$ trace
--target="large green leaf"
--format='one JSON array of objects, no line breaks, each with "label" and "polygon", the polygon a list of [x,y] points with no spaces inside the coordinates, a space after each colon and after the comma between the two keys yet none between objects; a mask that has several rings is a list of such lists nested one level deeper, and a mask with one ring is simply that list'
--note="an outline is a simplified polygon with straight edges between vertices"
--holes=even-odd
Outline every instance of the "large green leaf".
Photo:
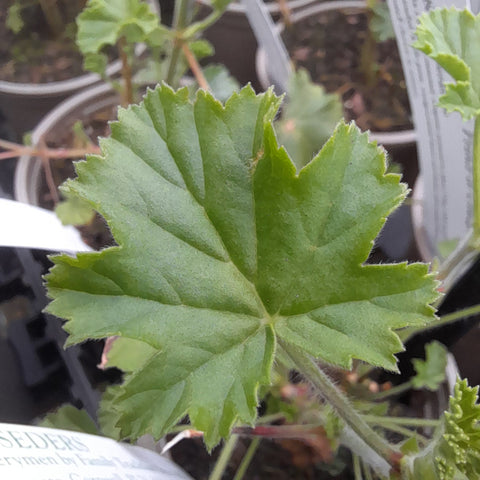
[{"label": "large green leaf", "polygon": [[452,76],[456,83],[446,83],[446,93],[440,97],[440,105],[445,108],[448,112],[457,111],[467,120],[480,114],[480,50],[478,46],[480,42],[480,15],[474,16],[468,9],[460,10],[443,8],[424,13],[420,18],[416,34],[418,39],[413,45],[433,59]]},{"label": "large green leaf", "polygon": [[65,319],[70,343],[116,335],[143,341],[158,350],[142,367],[131,374],[116,400],[122,437],[134,438],[148,431],[159,437],[187,413],[194,427],[205,432],[206,443],[211,446],[228,433],[235,422],[255,422],[258,386],[268,384],[277,339],[299,346],[316,357],[349,368],[354,357],[391,369],[396,369],[394,354],[403,348],[393,329],[426,323],[434,316],[428,304],[436,297],[435,284],[424,264],[363,265],[387,214],[403,200],[406,192],[397,175],[385,175],[385,154],[353,125],[340,124],[319,155],[299,173],[284,150],[278,147],[271,122],[280,102],[271,92],[256,96],[250,86],[231,96],[225,107],[201,90],[192,105],[186,88],[175,93],[166,85],[148,93],[142,105],[119,110],[119,122],[112,124],[112,137],[101,142],[104,157],[92,156],[77,165],[78,179],[68,182],[65,187],[88,201],[106,218],[119,245],[99,252],[52,258],[55,265],[48,277],[49,295],[54,299],[47,310]]}]

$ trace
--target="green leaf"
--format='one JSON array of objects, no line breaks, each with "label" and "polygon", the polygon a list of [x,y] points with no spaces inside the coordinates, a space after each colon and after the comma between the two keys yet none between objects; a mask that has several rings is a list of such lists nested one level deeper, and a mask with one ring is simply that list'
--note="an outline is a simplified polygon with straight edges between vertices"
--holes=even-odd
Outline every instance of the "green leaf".
[{"label": "green leaf", "polygon": [[428,447],[416,455],[405,457],[404,464],[409,470],[406,478],[413,480],[419,479],[434,480],[466,480],[480,478],[480,406],[478,402],[478,387],[473,388],[469,387],[466,380],[457,379],[454,394],[450,399],[449,408],[442,418],[442,425],[437,431],[434,439]]},{"label": "green leaf", "polygon": [[355,357],[390,369],[397,368],[394,353],[403,349],[394,329],[426,323],[435,316],[427,304],[436,298],[435,283],[424,264],[363,265],[387,216],[403,199],[407,191],[397,175],[385,175],[385,154],[353,125],[340,124],[319,155],[297,175],[295,166],[277,142],[271,125],[280,103],[271,91],[257,96],[249,86],[231,97],[224,107],[209,94],[200,90],[194,103],[189,102],[187,88],[175,92],[164,85],[147,94],[142,105],[119,110],[119,122],[111,124],[112,137],[101,142],[103,157],[93,156],[77,164],[78,179],[67,181],[68,188],[91,203],[106,219],[119,246],[94,253],[52,257],[55,265],[48,277],[51,313],[67,319],[68,343],[116,335],[139,340],[157,349],[149,362],[129,376],[115,403],[120,415],[121,437],[135,438],[147,432],[159,438],[187,413],[194,428],[204,431],[206,444],[211,447],[228,434],[234,423],[254,424],[256,413],[258,386],[269,384],[277,339],[299,346],[312,355],[347,368]]},{"label": "green leaf", "polygon": [[85,225],[91,222],[95,216],[95,212],[91,207],[89,203],[75,195],[68,194],[68,192],[64,192],[66,199],[58,203],[55,209],[55,212],[57,216],[61,221],[63,225]]},{"label": "green leaf", "polygon": [[129,338],[118,337],[114,341],[110,349],[107,354],[107,367],[116,367],[126,372],[132,372],[138,370],[156,353],[156,349],[147,343]]},{"label": "green leaf", "polygon": [[388,4],[377,0],[371,8],[372,16],[369,23],[369,27],[376,42],[384,42],[395,37],[395,33],[391,19]]},{"label": "green leaf", "polygon": [[447,363],[447,353],[448,351],[444,345],[436,341],[434,341],[425,346],[426,356],[426,360],[416,359],[412,361],[417,374],[412,380],[414,389],[419,389],[425,388],[435,392],[445,380],[445,371]]},{"label": "green leaf", "polygon": [[115,402],[118,396],[122,393],[121,386],[116,385],[107,388],[103,394],[100,402],[97,415],[101,433],[104,435],[117,440],[121,440],[120,429],[116,426],[121,415],[116,407]]},{"label": "green leaf", "polygon": [[80,410],[71,405],[63,405],[56,411],[48,414],[39,422],[39,426],[58,429],[74,431],[83,433],[99,435],[98,428],[85,410]]},{"label": "green leaf", "polygon": [[452,76],[456,83],[446,83],[446,93],[440,97],[439,104],[449,112],[458,111],[465,120],[480,115],[480,51],[477,47],[480,41],[480,15],[474,16],[468,9],[461,10],[443,8],[424,13],[420,18],[416,32],[417,38],[414,47],[424,52],[433,59]]},{"label": "green leaf", "polygon": [[24,23],[21,15],[22,7],[20,4],[15,2],[9,7],[7,11],[6,24],[7,28],[16,34],[17,34],[24,28]]},{"label": "green leaf", "polygon": [[275,126],[280,144],[284,145],[299,170],[308,163],[309,163],[333,132],[337,123],[342,117],[342,106],[339,96],[335,94],[327,94],[322,86],[312,83],[308,71],[300,70],[289,79],[287,103],[283,110],[282,117]]},{"label": "green leaf", "polygon": [[204,68],[203,72],[206,79],[214,96],[221,101],[226,101],[232,94],[240,89],[240,86],[237,80],[231,76],[227,69],[222,65],[210,65]]},{"label": "green leaf", "polygon": [[105,45],[115,45],[122,36],[126,37],[127,42],[131,44],[148,41],[150,37],[155,38],[156,45],[161,28],[158,16],[153,12],[148,4],[139,0],[89,0],[87,5],[77,18],[78,31],[77,36],[77,44],[80,50],[84,55],[91,54],[98,54]]}]

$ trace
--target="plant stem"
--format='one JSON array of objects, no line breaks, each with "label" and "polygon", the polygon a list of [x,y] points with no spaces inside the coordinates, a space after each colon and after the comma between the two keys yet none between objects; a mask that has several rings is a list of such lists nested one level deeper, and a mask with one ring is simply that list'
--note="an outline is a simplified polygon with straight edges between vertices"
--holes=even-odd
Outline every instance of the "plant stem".
[{"label": "plant stem", "polygon": [[391,388],[390,389],[379,392],[373,395],[373,400],[379,400],[390,397],[390,396],[397,395],[409,390],[412,386],[413,381],[409,381]]},{"label": "plant stem", "polygon": [[5,159],[14,158],[22,155],[39,156],[39,157],[46,156],[50,158],[62,159],[67,158],[83,157],[87,154],[96,154],[100,153],[100,148],[94,145],[88,148],[78,149],[69,149],[61,148],[51,149],[44,147],[32,147],[10,142],[0,139],[0,147],[8,150],[0,153],[0,160]]},{"label": "plant stem", "polygon": [[57,37],[63,32],[64,28],[64,23],[61,16],[60,11],[57,5],[57,0],[39,0],[39,3],[45,17],[45,19],[52,33]]},{"label": "plant stem", "polygon": [[391,466],[396,468],[401,455],[398,451],[383,438],[373,430],[353,407],[345,396],[313,360],[312,358],[299,349],[284,342],[281,342],[282,347],[290,357],[298,370],[301,373],[309,380],[323,398],[334,408],[341,419],[371,448],[380,456],[388,462]]},{"label": "plant stem", "polygon": [[242,480],[255,454],[260,442],[260,437],[257,437],[252,440],[244,457],[233,479],[234,480]]},{"label": "plant stem", "polygon": [[178,0],[175,4],[173,27],[175,35],[174,34],[173,47],[171,53],[167,76],[166,83],[171,85],[175,79],[175,75],[183,41],[182,31],[186,26],[190,4],[190,0]]},{"label": "plant stem", "polygon": [[126,38],[123,35],[118,42],[118,50],[119,56],[121,60],[122,66],[121,73],[124,84],[121,94],[122,100],[122,105],[125,107],[133,103],[133,97],[132,74],[131,65],[130,65],[127,52],[126,50],[127,46]]},{"label": "plant stem", "polygon": [[473,150],[473,222],[473,238],[474,244],[478,244],[480,240],[480,117],[476,117],[474,129]]},{"label": "plant stem", "polygon": [[360,459],[358,455],[354,454],[352,454],[353,458],[354,478],[354,480],[363,480],[363,476],[362,476]]},{"label": "plant stem", "polygon": [[225,443],[222,449],[222,451],[208,480],[221,480],[222,477],[227,467],[229,461],[232,455],[238,441],[238,436],[233,433]]},{"label": "plant stem", "polygon": [[200,87],[201,88],[207,91],[210,90],[209,85],[197,60],[192,52],[185,42],[182,46],[182,50],[188,62],[189,66],[193,73]]},{"label": "plant stem", "polygon": [[412,337],[418,333],[427,330],[432,329],[452,323],[461,319],[480,314],[480,304],[472,306],[441,316],[436,322],[431,323],[426,326],[419,327],[413,328],[406,330],[406,335],[400,337],[404,343]]},{"label": "plant stem", "polygon": [[439,420],[431,419],[416,418],[404,417],[385,417],[368,414],[364,414],[363,419],[368,423],[375,424],[381,426],[388,424],[402,425],[422,427],[437,427],[439,423]]}]

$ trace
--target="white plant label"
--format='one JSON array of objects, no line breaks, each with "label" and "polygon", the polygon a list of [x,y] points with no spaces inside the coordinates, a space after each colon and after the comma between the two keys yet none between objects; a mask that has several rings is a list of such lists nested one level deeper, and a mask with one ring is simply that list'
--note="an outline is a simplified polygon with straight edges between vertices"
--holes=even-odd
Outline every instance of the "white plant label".
[{"label": "white plant label", "polygon": [[104,437],[54,429],[0,423],[0,479],[5,480],[168,480],[193,480],[174,463],[154,452],[143,448],[119,443]]},{"label": "white plant label", "polygon": [[[439,97],[444,91],[443,83],[452,79],[432,60],[411,46],[416,39],[414,34],[420,13],[441,7],[471,8],[475,14],[480,4],[479,0],[387,0],[393,23],[402,60],[417,137],[419,164],[423,185],[423,198],[421,208],[415,211],[421,211],[424,231],[420,233],[420,252],[427,257],[438,254],[438,244],[443,241],[459,239],[465,235],[471,224],[473,202],[471,181],[473,122],[464,122],[458,113],[449,114],[436,106]],[[414,215],[414,221],[419,219]]]}]

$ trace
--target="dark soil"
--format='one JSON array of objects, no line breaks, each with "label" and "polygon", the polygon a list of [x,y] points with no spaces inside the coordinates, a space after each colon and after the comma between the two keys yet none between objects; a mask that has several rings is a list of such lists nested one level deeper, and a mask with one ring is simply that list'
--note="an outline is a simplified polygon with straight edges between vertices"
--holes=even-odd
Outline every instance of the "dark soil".
[{"label": "dark soil", "polygon": [[365,76],[360,69],[360,60],[363,46],[368,38],[368,21],[367,14],[344,10],[328,12],[310,17],[286,28],[282,35],[291,57],[297,68],[303,68],[309,71],[313,81],[323,85],[328,92],[339,92],[342,96],[346,120],[355,120],[362,130],[370,129],[376,131],[404,130],[412,127],[409,102],[398,49],[394,38],[374,46],[374,61],[372,65],[375,79],[372,85],[366,85]]},{"label": "dark soil", "polygon": [[[83,68],[83,58],[75,43],[76,29],[75,19],[82,8],[83,0],[72,0],[58,1],[65,28],[61,34],[53,35],[46,22],[41,9],[37,2],[31,2],[31,5],[22,9],[22,19],[25,25],[19,33],[15,33],[8,29],[6,23],[8,9],[15,0],[0,0],[0,64],[0,80],[21,83],[44,83],[68,80],[86,73]],[[109,60],[115,59],[115,54],[110,51],[108,53]]]}]

